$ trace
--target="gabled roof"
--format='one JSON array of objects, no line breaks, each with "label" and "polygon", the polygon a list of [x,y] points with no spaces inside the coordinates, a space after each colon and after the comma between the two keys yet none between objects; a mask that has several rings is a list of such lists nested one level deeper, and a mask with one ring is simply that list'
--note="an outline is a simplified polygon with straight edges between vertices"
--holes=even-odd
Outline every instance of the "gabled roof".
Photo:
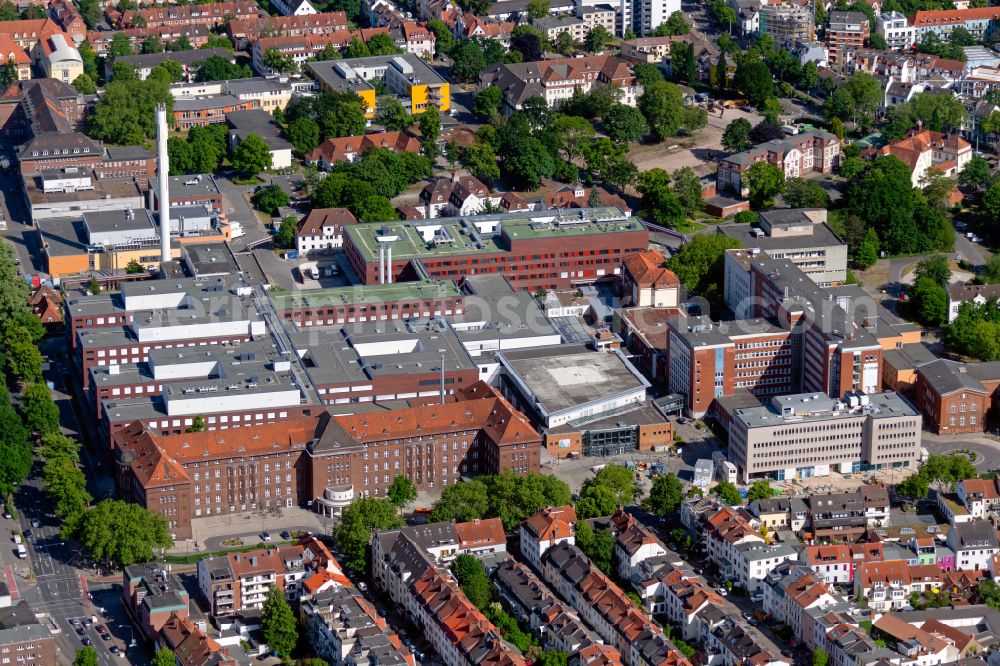
[{"label": "gabled roof", "polygon": [[665,266],[666,259],[661,252],[646,250],[625,257],[624,264],[625,269],[636,283],[641,287],[650,287],[655,289],[669,287],[680,287],[680,282],[676,275]]},{"label": "gabled roof", "polygon": [[575,509],[571,504],[560,507],[547,507],[537,512],[531,516],[523,523],[523,527],[527,530],[539,541],[553,541],[572,537],[574,533],[573,527],[577,520]]},{"label": "gabled roof", "polygon": [[297,223],[295,230],[296,237],[321,236],[325,227],[332,227],[336,233],[346,225],[358,223],[355,217],[347,208],[327,208],[323,209],[314,209]]}]

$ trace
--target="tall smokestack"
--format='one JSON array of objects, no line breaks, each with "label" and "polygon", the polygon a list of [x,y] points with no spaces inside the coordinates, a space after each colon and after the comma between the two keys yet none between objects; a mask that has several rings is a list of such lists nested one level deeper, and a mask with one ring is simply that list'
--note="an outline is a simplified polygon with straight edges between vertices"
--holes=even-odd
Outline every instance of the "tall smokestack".
[{"label": "tall smokestack", "polygon": [[167,144],[168,145],[166,108],[164,104],[159,104],[156,108],[158,160],[158,192],[160,227],[160,262],[167,262],[171,261],[170,240],[169,207],[169,164]]}]

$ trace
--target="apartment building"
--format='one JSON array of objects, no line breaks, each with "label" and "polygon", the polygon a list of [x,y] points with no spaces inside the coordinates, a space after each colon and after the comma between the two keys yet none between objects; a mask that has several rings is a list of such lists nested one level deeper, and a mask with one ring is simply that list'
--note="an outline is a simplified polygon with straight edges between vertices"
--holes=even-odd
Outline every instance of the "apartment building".
[{"label": "apartment building", "polygon": [[232,0],[204,5],[158,5],[121,12],[117,19],[117,27],[125,29],[138,27],[153,28],[164,26],[175,27],[197,25],[213,28],[232,19],[254,18],[262,14],[259,6],[251,0]]},{"label": "apartment building", "polygon": [[831,592],[827,584],[821,576],[807,567],[794,563],[787,563],[772,571],[768,576],[763,595],[762,608],[764,612],[770,614],[772,622],[781,622],[791,628],[793,636],[803,637],[809,634],[804,628],[812,621],[807,612],[813,609],[831,605],[842,600]]},{"label": "apartment building", "polygon": [[376,89],[370,81],[381,81],[389,93],[402,99],[408,105],[410,114],[421,113],[431,106],[443,112],[450,111],[450,85],[419,57],[411,53],[398,55],[378,56],[331,61],[308,62],[307,67],[318,83],[321,91],[353,91],[362,99],[366,109],[366,117],[374,118],[376,111]]},{"label": "apartment building", "polygon": [[789,4],[763,5],[759,11],[759,34],[766,34],[772,37],[777,48],[787,47],[791,48],[798,42],[808,42],[813,40],[813,25],[812,14],[808,7]]},{"label": "apartment building", "polygon": [[408,649],[401,644],[397,635],[389,629],[385,620],[378,615],[374,606],[357,590],[349,585],[335,586],[302,600],[300,608],[300,613],[310,645],[320,657],[335,666],[366,663],[368,659],[389,666],[413,666],[415,659]]},{"label": "apartment building", "polygon": [[556,598],[526,565],[509,558],[501,563],[493,573],[494,585],[517,619],[534,630],[539,635],[546,649],[564,651],[572,661],[575,657],[585,659],[592,648],[599,645],[609,650],[604,656],[620,664],[621,657],[616,648],[596,642],[577,613]]},{"label": "apartment building", "polygon": [[328,208],[326,209],[313,209],[296,224],[294,235],[297,251],[303,256],[307,256],[310,252],[323,251],[343,247],[344,226],[356,224],[357,220],[351,212],[344,208]]},{"label": "apartment building", "polygon": [[[840,493],[814,494],[806,498],[810,519],[809,528],[815,540],[821,543],[825,542],[842,541],[850,542],[858,539],[869,530],[888,522],[890,514],[888,491],[884,486],[863,485],[855,493]],[[889,439],[904,438],[909,435],[897,436],[893,433],[885,437]],[[874,425],[869,427],[874,431],[881,430]]]},{"label": "apartment building", "polygon": [[520,109],[525,100],[534,97],[542,97],[551,108],[556,108],[578,89],[585,93],[597,84],[613,85],[622,91],[621,103],[634,107],[641,91],[627,63],[608,55],[600,55],[577,58],[562,58],[529,63],[495,64],[481,72],[477,85],[477,92],[490,86],[498,86],[504,93],[503,111],[506,115]]},{"label": "apartment building", "polygon": [[667,554],[666,548],[652,531],[640,523],[631,515],[620,509],[611,518],[615,533],[614,559],[618,564],[618,575],[623,580],[629,580],[643,562],[655,558],[663,556]]},{"label": "apartment building", "polygon": [[865,599],[870,607],[877,612],[883,613],[902,609],[910,604],[910,595],[914,593],[920,594],[940,589],[943,583],[943,572],[935,565],[911,565],[906,562],[905,561],[871,562],[861,563],[856,569],[853,581],[854,596],[857,600]]},{"label": "apartment building", "polygon": [[644,0],[633,5],[633,27],[640,36],[644,36],[653,32],[669,18],[672,13],[681,11],[681,4],[679,0]]},{"label": "apartment building", "polygon": [[840,164],[840,143],[836,136],[823,130],[811,130],[781,139],[777,139],[757,145],[745,151],[731,155],[720,160],[717,175],[717,190],[721,193],[732,191],[745,198],[750,192],[741,181],[741,174],[756,162],[765,161],[781,169],[787,178],[801,177],[811,172],[830,173]]},{"label": "apartment building", "polygon": [[990,411],[996,407],[996,390],[1000,383],[1000,364],[989,362],[974,362],[962,363],[941,358],[918,366],[915,392],[917,408],[926,416],[929,429],[938,434],[954,434],[968,432],[984,432]]},{"label": "apartment building", "polygon": [[648,615],[664,615],[672,625],[681,627],[683,641],[704,641],[711,630],[715,628],[718,617],[724,617],[721,596],[702,579],[691,572],[680,569],[666,557],[662,556],[645,560],[632,575],[628,582],[643,601],[643,608]]},{"label": "apartment building", "polygon": [[971,571],[988,570],[993,559],[1000,551],[1000,544],[997,532],[991,522],[984,520],[974,520],[954,523],[949,531],[947,539],[948,546],[955,552],[955,569],[962,571]]},{"label": "apartment building", "polygon": [[525,666],[527,662],[516,648],[502,639],[498,630],[465,596],[452,576],[446,569],[431,568],[410,585],[407,608],[446,666],[474,666],[481,663],[494,664],[498,666]]},{"label": "apartment building", "polygon": [[189,595],[179,576],[168,572],[153,562],[128,566],[123,569],[123,599],[128,610],[147,639],[155,640],[162,628],[172,617],[183,619],[188,617],[190,606]]},{"label": "apartment building", "polygon": [[23,666],[49,666],[58,663],[56,637],[35,613],[26,600],[20,600],[13,603],[8,595],[6,606],[0,607],[0,661]]},{"label": "apartment building", "polygon": [[315,166],[324,171],[328,171],[339,162],[355,162],[369,150],[384,149],[397,153],[418,153],[421,148],[420,140],[405,131],[367,134],[363,135],[328,139],[311,151],[304,155],[304,161],[309,166]]},{"label": "apartment building", "polygon": [[410,588],[412,582],[438,566],[449,562],[459,555],[492,556],[506,552],[506,537],[500,519],[488,519],[459,523],[450,522],[411,526],[376,534],[372,543],[372,580],[397,604],[405,604],[411,593]]},{"label": "apartment building", "polygon": [[[730,461],[737,466],[741,480],[746,483],[752,478],[774,478],[779,480],[829,475],[831,468],[841,473],[857,473],[865,470],[913,466],[920,457],[921,417],[900,394],[890,393],[851,395],[844,401],[819,394],[796,394],[773,397],[768,405],[735,410],[730,427]],[[843,539],[859,536],[843,533]],[[820,526],[813,524],[819,538]]]},{"label": "apartment building", "polygon": [[805,528],[808,518],[808,506],[802,497],[779,497],[775,498],[753,500],[747,506],[747,511],[771,532],[786,530],[798,533]]},{"label": "apartment building", "polygon": [[825,34],[829,60],[834,63],[840,61],[842,52],[847,49],[858,49],[863,48],[868,37],[870,27],[866,15],[860,12],[844,11],[831,11],[829,16]]},{"label": "apartment building", "polygon": [[248,50],[262,35],[269,38],[282,37],[295,37],[309,35],[324,35],[349,29],[350,25],[345,12],[324,12],[314,14],[286,16],[248,17],[229,21],[227,25],[227,33],[237,50]]},{"label": "apartment building", "polygon": [[917,43],[916,29],[905,15],[896,11],[891,11],[876,15],[876,32],[885,38],[888,48],[897,50],[910,48]]},{"label": "apartment building", "polygon": [[993,7],[974,8],[947,10],[933,10],[917,11],[910,20],[915,32],[916,42],[920,42],[926,34],[933,32],[945,40],[955,27],[962,27],[978,40],[984,39],[991,35],[995,23],[1000,17],[1000,9]]},{"label": "apartment building", "polygon": [[215,638],[208,636],[200,625],[190,618],[182,617],[175,614],[170,617],[157,638],[157,643],[173,652],[178,666],[237,666],[240,662],[230,654],[230,649],[221,645]]},{"label": "apartment building", "polygon": [[211,36],[211,31],[203,25],[192,25],[190,26],[160,26],[149,28],[132,28],[124,30],[104,31],[87,31],[86,40],[96,54],[102,57],[107,57],[111,42],[115,34],[124,34],[128,39],[135,52],[141,51],[141,43],[147,36],[155,36],[163,43],[173,42],[183,37],[187,39],[195,49],[201,49]]},{"label": "apartment building", "polygon": [[573,505],[567,505],[560,507],[547,507],[535,513],[520,525],[520,551],[523,557],[538,571],[541,567],[541,558],[548,549],[565,541],[574,544],[574,528],[577,518]]},{"label": "apartment building", "polygon": [[788,544],[768,544],[751,541],[737,545],[733,551],[729,569],[731,576],[727,578],[751,594],[756,594],[761,590],[769,573],[786,562],[798,560],[798,552]]},{"label": "apartment building", "polygon": [[943,172],[947,176],[955,177],[962,171],[971,159],[973,153],[971,144],[955,134],[946,134],[929,130],[918,129],[910,132],[908,136],[894,143],[884,146],[878,151],[880,155],[892,155],[901,160],[911,170],[911,181],[914,187],[923,187],[929,170],[933,168]]},{"label": "apartment building", "polygon": [[846,585],[854,581],[857,568],[862,564],[881,562],[885,559],[883,543],[862,543],[834,543],[808,546],[801,551],[800,561],[822,576],[828,584]]},{"label": "apartment building", "polygon": [[1000,505],[1000,487],[995,479],[967,479],[958,482],[955,486],[956,495],[968,511],[972,519],[987,519]]},{"label": "apartment building", "polygon": [[689,662],[666,638],[659,627],[614,583],[598,569],[575,545],[564,542],[549,549],[543,557],[542,575],[544,580],[576,609],[587,624],[604,640],[618,649],[626,666],[688,666]]}]

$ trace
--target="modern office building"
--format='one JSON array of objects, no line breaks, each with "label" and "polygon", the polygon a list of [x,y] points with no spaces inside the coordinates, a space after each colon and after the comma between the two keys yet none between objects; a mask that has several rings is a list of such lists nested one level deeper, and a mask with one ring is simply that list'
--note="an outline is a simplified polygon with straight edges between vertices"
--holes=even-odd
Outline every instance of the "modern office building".
[{"label": "modern office building", "polygon": [[381,82],[390,93],[407,101],[410,113],[418,114],[433,106],[444,112],[450,111],[450,84],[419,57],[411,53],[397,55],[366,57],[332,61],[309,62],[307,66],[324,92],[353,91],[363,100],[367,118],[374,118],[376,111],[376,89],[372,82]]},{"label": "modern office building", "polygon": [[833,470],[847,474],[879,469],[910,467],[920,458],[921,416],[900,394],[888,392],[875,394],[849,394],[842,400],[817,393],[785,395],[772,398],[766,405],[736,409],[729,427],[729,460],[736,465],[743,484],[760,477],[787,480],[827,475]]}]

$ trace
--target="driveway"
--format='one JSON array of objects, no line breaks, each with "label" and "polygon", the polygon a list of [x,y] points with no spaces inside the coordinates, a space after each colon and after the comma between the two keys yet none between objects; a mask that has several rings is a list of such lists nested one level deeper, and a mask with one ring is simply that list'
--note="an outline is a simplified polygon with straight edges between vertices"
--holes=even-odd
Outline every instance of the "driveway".
[{"label": "driveway", "polygon": [[237,185],[232,182],[231,178],[227,176],[217,176],[216,181],[223,195],[223,209],[229,221],[241,222],[246,235],[236,240],[231,244],[234,251],[240,251],[245,248],[247,244],[270,236],[269,232],[261,223],[259,218],[253,210],[248,197],[255,187]]}]

